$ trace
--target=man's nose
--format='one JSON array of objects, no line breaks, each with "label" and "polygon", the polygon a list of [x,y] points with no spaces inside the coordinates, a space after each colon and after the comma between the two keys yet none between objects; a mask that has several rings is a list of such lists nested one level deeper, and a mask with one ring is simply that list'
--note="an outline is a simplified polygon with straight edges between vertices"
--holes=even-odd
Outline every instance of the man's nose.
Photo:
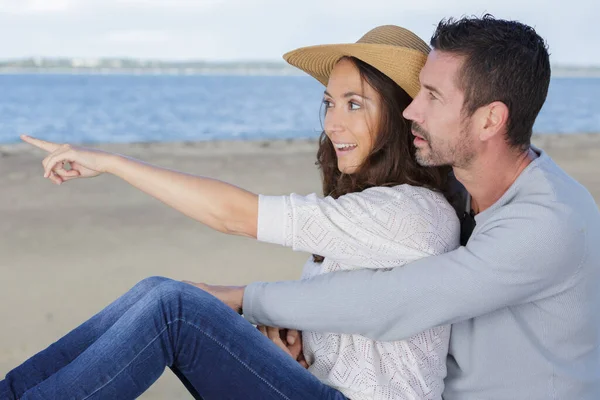
[{"label": "man's nose", "polygon": [[422,123],[422,113],[420,110],[421,106],[420,95],[421,91],[405,109],[402,114],[405,119],[419,123]]}]

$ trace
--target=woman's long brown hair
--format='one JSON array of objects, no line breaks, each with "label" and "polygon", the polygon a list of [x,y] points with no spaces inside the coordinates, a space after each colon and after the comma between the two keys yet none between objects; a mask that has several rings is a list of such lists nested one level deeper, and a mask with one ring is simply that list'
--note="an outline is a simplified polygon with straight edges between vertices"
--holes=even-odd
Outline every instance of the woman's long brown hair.
[{"label": "woman's long brown hair", "polygon": [[[451,170],[450,167],[423,167],[418,164],[415,157],[415,148],[409,122],[401,114],[412,100],[404,90],[388,77],[370,65],[354,57],[344,57],[356,66],[363,82],[369,85],[379,94],[381,102],[381,112],[377,127],[378,131],[371,151],[357,171],[351,174],[345,174],[338,170],[336,153],[332,143],[323,130],[320,137],[316,164],[321,171],[323,194],[335,198],[349,193],[360,192],[368,188],[380,186],[390,187],[405,184],[425,187],[448,195],[448,177]],[[318,255],[313,255],[314,262],[322,262],[324,258]]]}]

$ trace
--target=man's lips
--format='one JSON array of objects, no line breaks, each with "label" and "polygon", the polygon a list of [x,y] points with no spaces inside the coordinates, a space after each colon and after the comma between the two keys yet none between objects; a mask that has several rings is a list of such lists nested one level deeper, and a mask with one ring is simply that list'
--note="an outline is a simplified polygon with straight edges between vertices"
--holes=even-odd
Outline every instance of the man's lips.
[{"label": "man's lips", "polygon": [[423,140],[427,141],[426,140],[423,136],[418,134],[414,131],[411,131],[411,132],[413,135],[414,136],[419,139]]}]

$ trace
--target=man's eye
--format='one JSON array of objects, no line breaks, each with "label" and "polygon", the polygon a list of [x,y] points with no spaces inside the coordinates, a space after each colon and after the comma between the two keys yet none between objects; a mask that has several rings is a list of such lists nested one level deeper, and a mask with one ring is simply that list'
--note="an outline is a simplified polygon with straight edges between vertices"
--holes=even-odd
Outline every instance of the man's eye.
[{"label": "man's eye", "polygon": [[331,102],[328,100],[324,99],[322,102],[325,107],[326,108],[330,108],[331,106]]},{"label": "man's eye", "polygon": [[433,94],[434,93],[430,91],[429,94],[429,98],[433,100],[435,100],[438,98]]}]

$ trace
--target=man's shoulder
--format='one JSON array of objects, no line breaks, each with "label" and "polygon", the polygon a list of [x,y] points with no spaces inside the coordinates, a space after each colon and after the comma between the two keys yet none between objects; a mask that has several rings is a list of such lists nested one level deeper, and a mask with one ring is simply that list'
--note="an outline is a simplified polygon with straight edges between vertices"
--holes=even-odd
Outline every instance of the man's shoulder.
[{"label": "man's shoulder", "polygon": [[[572,267],[595,274],[600,257],[600,210],[594,198],[586,188],[558,165],[546,154],[542,152],[542,158],[531,170],[525,185],[519,188],[519,193],[511,204],[507,204],[505,212],[500,213],[509,218],[516,214],[524,216],[524,222],[521,227],[527,231],[531,237],[531,241],[539,245],[547,245],[545,252],[554,258],[559,259],[566,254],[570,257]],[[586,272],[580,276],[589,276]]]},{"label": "man's shoulder", "polygon": [[580,215],[586,219],[598,215],[600,218],[600,213],[593,197],[587,189],[552,160],[547,154],[542,151],[539,159],[534,162],[524,179],[518,187],[515,196],[515,202],[536,205],[546,208],[550,207],[554,212]]},{"label": "man's shoulder", "polygon": [[600,211],[589,191],[569,175],[561,168],[546,154],[542,153],[541,157],[532,164],[517,181],[502,200],[485,221],[488,227],[501,226],[509,228],[514,234],[523,237],[535,237],[537,241],[544,241],[561,243],[565,246],[573,245],[575,247],[591,240],[600,240]]}]

